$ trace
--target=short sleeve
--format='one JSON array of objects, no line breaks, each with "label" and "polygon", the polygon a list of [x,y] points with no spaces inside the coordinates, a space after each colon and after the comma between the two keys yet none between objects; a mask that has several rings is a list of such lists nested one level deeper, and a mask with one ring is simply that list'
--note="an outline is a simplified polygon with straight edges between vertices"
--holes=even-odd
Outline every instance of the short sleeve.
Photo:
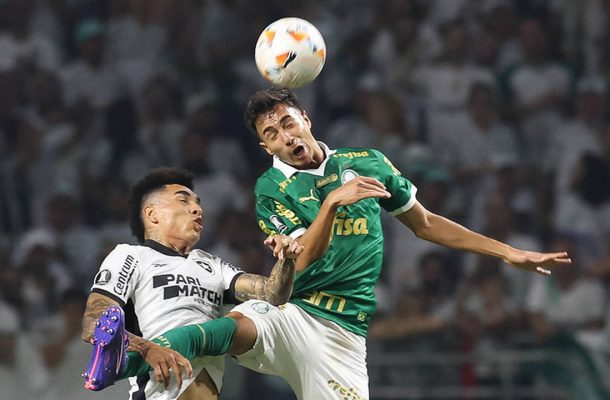
[{"label": "short sleeve", "polygon": [[105,295],[117,301],[121,306],[125,306],[128,300],[134,292],[135,286],[134,282],[137,282],[139,271],[139,261],[138,256],[133,247],[129,245],[122,244],[114,248],[103,261],[98,272],[95,276],[91,291]]},{"label": "short sleeve", "polygon": [[372,150],[378,160],[378,179],[385,185],[387,190],[391,193],[391,198],[380,200],[380,205],[393,216],[400,214],[412,208],[416,201],[416,196],[417,188],[407,179],[403,177],[401,173],[384,154],[376,150]]},{"label": "short sleeve", "polygon": [[223,286],[225,290],[228,289],[236,276],[245,272],[242,268],[232,265],[232,264],[222,260],[220,260],[221,270],[222,272]]},{"label": "short sleeve", "polygon": [[238,302],[235,296],[235,282],[239,276],[245,273],[242,268],[233,265],[220,259],[219,258],[222,276],[222,283],[225,290],[224,291],[223,304],[237,304]]},{"label": "short sleeve", "polygon": [[304,231],[307,227],[294,211],[284,204],[279,200],[263,195],[258,195],[256,199],[256,208],[257,220],[259,227],[265,234],[270,235],[281,234],[293,236]]}]

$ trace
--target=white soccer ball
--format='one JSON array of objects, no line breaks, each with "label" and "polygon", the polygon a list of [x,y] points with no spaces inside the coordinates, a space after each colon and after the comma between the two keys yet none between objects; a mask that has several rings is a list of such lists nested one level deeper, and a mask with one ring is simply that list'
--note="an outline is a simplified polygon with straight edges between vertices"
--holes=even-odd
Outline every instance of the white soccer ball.
[{"label": "white soccer ball", "polygon": [[263,77],[274,85],[289,88],[298,88],[313,81],[318,76],[324,65],[326,57],[326,47],[323,37],[314,25],[304,19],[291,17],[279,19],[267,26],[259,36],[255,50],[255,61],[258,68]]}]

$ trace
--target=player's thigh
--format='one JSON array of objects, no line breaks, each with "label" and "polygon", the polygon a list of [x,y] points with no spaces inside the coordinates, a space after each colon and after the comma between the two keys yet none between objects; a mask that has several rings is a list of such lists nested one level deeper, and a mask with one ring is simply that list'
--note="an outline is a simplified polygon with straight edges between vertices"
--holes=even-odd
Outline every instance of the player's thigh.
[{"label": "player's thigh", "polygon": [[178,400],[218,400],[219,393],[215,384],[205,369],[203,369],[196,378],[179,397]]},{"label": "player's thigh", "polygon": [[303,334],[308,328],[300,319],[300,315],[295,312],[295,306],[288,304],[277,307],[263,301],[252,300],[241,304],[231,310],[231,313],[238,313],[251,321],[256,331],[256,340],[248,350],[236,357],[238,363],[258,372],[286,377],[295,373],[295,358],[303,347],[302,342]]},{"label": "player's thigh", "polygon": [[321,399],[344,398],[348,394],[355,399],[368,399],[368,377],[366,367],[366,350],[364,338],[347,331],[332,322],[312,316],[296,306],[290,303],[277,307],[258,301],[249,301],[231,310],[241,313],[253,322],[257,331],[257,339],[252,349],[237,357],[238,363],[258,372],[282,376],[288,382],[300,399]]},{"label": "player's thigh", "polygon": [[318,350],[320,360],[316,363],[304,363],[302,371],[303,375],[301,381],[303,382],[302,399],[350,399],[357,400],[368,399],[369,394],[368,387],[368,375],[366,363],[366,346],[364,338],[346,330],[331,322],[314,317],[319,323],[317,327],[319,338],[315,345]]}]

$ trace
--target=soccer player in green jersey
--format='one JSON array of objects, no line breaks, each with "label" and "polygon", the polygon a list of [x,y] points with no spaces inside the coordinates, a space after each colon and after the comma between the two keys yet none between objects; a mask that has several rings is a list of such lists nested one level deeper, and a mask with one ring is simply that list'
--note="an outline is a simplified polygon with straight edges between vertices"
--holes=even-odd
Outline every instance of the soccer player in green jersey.
[{"label": "soccer player in green jersey", "polygon": [[425,209],[416,199],[416,187],[398,171],[380,151],[367,148],[349,148],[329,149],[324,143],[316,141],[312,133],[312,122],[289,89],[270,89],[258,92],[249,99],[245,113],[246,124],[257,136],[261,146],[273,159],[273,166],[258,179],[255,190],[258,225],[268,236],[280,233],[294,237],[305,248],[295,261],[296,276],[292,297],[287,304],[276,307],[262,301],[250,300],[236,307],[225,317],[234,321],[230,328],[216,329],[208,323],[178,328],[163,335],[172,348],[189,357],[205,354],[233,354],[240,364],[257,371],[281,376],[286,379],[300,399],[368,399],[368,382],[365,341],[368,323],[376,308],[374,288],[380,275],[383,255],[383,238],[381,226],[381,209],[387,211],[415,233],[417,237],[457,249],[500,258],[513,267],[549,275],[552,268],[571,262],[566,252],[542,253],[520,250],[479,234]]}]

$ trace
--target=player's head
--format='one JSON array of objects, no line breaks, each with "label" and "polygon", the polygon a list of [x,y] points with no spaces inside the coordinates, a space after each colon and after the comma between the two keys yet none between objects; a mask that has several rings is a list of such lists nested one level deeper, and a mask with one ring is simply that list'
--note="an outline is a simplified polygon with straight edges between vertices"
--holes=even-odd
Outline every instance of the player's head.
[{"label": "player's head", "polygon": [[193,175],[188,171],[172,168],[161,168],[153,170],[133,185],[130,195],[130,225],[132,233],[141,243],[146,239],[152,239],[160,242],[165,245],[179,245],[187,251],[199,240],[202,224],[202,211],[199,198],[193,191]]},{"label": "player's head", "polygon": [[268,154],[278,156],[282,161],[299,169],[311,168],[321,161],[323,154],[311,131],[312,124],[306,112],[302,108],[293,92],[288,89],[273,88],[256,92],[248,100],[244,116],[245,122],[249,130],[256,134],[260,141],[260,145]]}]

